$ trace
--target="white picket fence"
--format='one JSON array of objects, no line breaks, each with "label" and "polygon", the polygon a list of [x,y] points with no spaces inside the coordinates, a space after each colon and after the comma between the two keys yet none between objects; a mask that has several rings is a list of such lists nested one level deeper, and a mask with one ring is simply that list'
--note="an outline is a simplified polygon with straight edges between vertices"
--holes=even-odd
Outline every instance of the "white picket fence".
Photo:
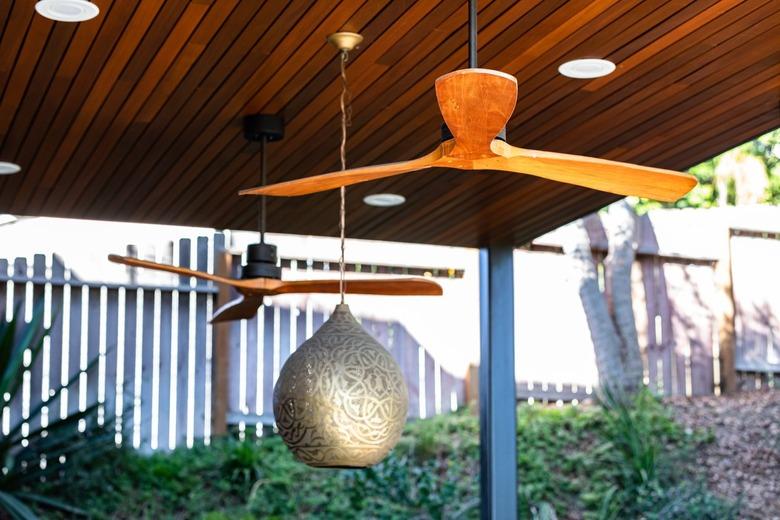
[{"label": "white picket fence", "polygon": [[[52,329],[36,362],[25,367],[23,393],[11,401],[2,396],[2,434],[21,421],[25,423],[24,432],[46,425],[52,420],[99,403],[99,419],[115,418],[116,441],[144,449],[170,449],[211,439],[213,350],[217,335],[208,321],[216,304],[217,288],[210,283],[188,277],[178,277],[178,284],[138,283],[133,275],[130,283],[120,284],[81,280],[56,256],[36,255],[31,259],[0,260],[0,313],[0,317],[10,321],[16,311],[29,322],[35,307],[42,304],[45,325]],[[230,324],[228,338],[229,377],[227,422],[243,430],[246,426],[272,424],[272,387],[287,356],[328,318],[325,312],[310,305],[290,308],[273,303],[260,308],[255,318]],[[457,408],[464,400],[464,381],[445,371],[400,323],[363,319],[363,325],[389,349],[402,368],[410,391],[410,417],[423,417]],[[179,265],[204,270],[214,271],[214,259],[226,249],[222,233],[209,237],[179,240],[176,251],[165,254]],[[30,409],[42,400],[49,402],[40,418],[29,418]],[[78,382],[68,390],[55,395],[54,390],[79,373]],[[98,363],[87,372],[85,368],[95,357]],[[240,265],[240,258],[234,257],[233,266]],[[129,246],[128,253],[136,254],[136,248]]]}]

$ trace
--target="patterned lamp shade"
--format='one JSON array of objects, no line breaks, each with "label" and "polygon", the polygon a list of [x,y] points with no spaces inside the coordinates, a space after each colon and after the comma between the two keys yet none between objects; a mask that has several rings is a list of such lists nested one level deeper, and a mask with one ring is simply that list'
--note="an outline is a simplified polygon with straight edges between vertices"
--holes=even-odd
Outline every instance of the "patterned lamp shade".
[{"label": "patterned lamp shade", "polygon": [[284,441],[298,460],[310,466],[350,468],[368,467],[382,460],[398,441],[405,423],[408,405],[408,393],[399,367],[387,350],[363,329],[345,304],[340,304],[319,330],[290,356],[284,365],[274,389],[273,406],[277,427]]}]

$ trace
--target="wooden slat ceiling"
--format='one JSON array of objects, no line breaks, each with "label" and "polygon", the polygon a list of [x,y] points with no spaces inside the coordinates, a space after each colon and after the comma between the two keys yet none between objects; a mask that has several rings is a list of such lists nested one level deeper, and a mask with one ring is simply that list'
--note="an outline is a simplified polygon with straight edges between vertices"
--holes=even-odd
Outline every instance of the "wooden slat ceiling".
[{"label": "wooden slat ceiling", "polygon": [[[258,112],[281,113],[287,122],[285,140],[269,145],[270,181],[279,181],[338,168],[339,88],[336,51],[324,42],[327,34],[341,29],[362,32],[366,44],[352,56],[348,69],[354,104],[347,159],[352,166],[413,158],[438,143],[440,120],[432,84],[440,74],[467,66],[466,1],[447,0],[291,0],[97,0],[102,15],[83,24],[54,23],[35,14],[32,0],[0,2],[0,159],[22,164],[24,173],[0,179],[0,212],[254,229],[257,199],[236,197],[237,189],[258,184],[259,145],[246,143],[241,132],[241,115]],[[602,157],[680,170],[780,125],[780,2],[773,0],[480,0],[480,65],[515,74],[519,83],[519,103],[508,127],[508,141],[518,146]],[[355,237],[473,246],[492,240],[512,240],[518,244],[616,199],[613,195],[513,174],[435,171],[381,181],[348,189],[348,235]],[[272,231],[324,235],[336,233],[337,192],[269,202],[269,226]],[[568,79],[557,74],[557,66],[568,58],[605,57],[619,64],[614,75],[590,81]],[[360,201],[366,193],[387,191],[406,195],[408,203],[393,209],[368,208]]]}]

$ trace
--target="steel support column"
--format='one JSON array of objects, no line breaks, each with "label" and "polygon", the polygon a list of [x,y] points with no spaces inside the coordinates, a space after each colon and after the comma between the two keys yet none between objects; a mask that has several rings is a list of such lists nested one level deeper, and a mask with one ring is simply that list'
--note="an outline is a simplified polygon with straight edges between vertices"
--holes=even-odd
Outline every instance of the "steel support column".
[{"label": "steel support column", "polygon": [[516,387],[514,373],[514,310],[513,247],[509,245],[491,245],[480,250],[480,322],[481,350],[479,378],[481,480],[481,519],[508,520],[517,519]]}]

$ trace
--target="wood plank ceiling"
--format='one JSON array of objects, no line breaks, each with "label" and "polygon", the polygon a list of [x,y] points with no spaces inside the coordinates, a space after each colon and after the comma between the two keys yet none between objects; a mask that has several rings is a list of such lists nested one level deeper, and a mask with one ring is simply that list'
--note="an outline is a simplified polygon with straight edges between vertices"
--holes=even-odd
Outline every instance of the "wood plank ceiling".
[{"label": "wood plank ceiling", "polygon": [[[83,24],[54,23],[35,14],[32,0],[0,2],[0,159],[21,164],[23,173],[0,179],[0,212],[254,229],[257,199],[236,197],[237,189],[258,184],[259,145],[246,143],[241,132],[241,115],[258,112],[281,113],[287,122],[285,140],[269,145],[270,181],[279,181],[338,168],[339,89],[337,55],[324,38],[338,29],[362,32],[366,41],[348,65],[354,107],[347,157],[351,166],[413,158],[437,144],[440,122],[432,82],[441,74],[467,66],[466,0],[291,0],[97,0],[101,16]],[[780,2],[769,0],[480,0],[480,65],[515,74],[519,83],[518,106],[508,126],[508,141],[519,146],[602,157],[680,170],[780,125]],[[615,199],[612,195],[515,174],[435,171],[368,184],[348,189],[348,236],[471,246],[508,238],[518,244]],[[271,199],[268,205],[271,231],[323,235],[336,234],[337,192],[295,199]],[[568,79],[557,74],[557,66],[568,58],[605,57],[619,64],[614,75],[590,81]],[[366,193],[386,191],[403,194],[409,202],[393,209],[368,208],[360,201]]]}]

